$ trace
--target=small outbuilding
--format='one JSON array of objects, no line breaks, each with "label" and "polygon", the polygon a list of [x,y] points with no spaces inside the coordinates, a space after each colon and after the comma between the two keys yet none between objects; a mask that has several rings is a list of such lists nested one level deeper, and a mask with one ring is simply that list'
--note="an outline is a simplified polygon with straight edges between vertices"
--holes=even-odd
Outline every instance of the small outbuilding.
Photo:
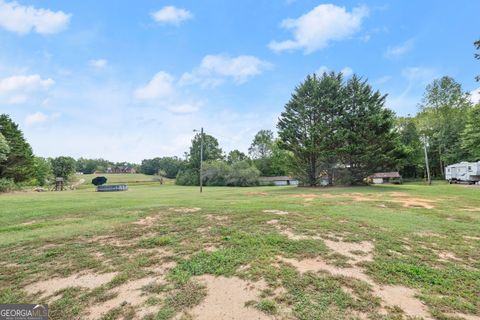
[{"label": "small outbuilding", "polygon": [[276,186],[282,186],[293,185],[297,186],[300,182],[296,179],[288,176],[263,176],[265,177],[260,177],[259,180],[264,183],[270,183]]},{"label": "small outbuilding", "polygon": [[368,182],[374,184],[394,183],[398,184],[402,182],[402,178],[399,172],[377,172],[367,178]]}]

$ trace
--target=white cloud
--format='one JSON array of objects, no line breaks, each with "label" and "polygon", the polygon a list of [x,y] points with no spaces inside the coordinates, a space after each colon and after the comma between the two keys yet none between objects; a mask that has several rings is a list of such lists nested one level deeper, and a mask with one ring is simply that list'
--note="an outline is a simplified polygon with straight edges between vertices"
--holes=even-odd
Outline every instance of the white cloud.
[{"label": "white cloud", "polygon": [[142,100],[149,100],[161,98],[165,98],[171,96],[174,92],[174,84],[173,86],[174,79],[171,75],[166,72],[160,71],[151,79],[149,83],[142,87],[137,88],[134,93],[135,97]]},{"label": "white cloud", "polygon": [[374,83],[378,85],[382,85],[386,83],[390,80],[392,79],[392,77],[388,75],[381,77],[375,80]]},{"label": "white cloud", "polygon": [[241,55],[236,57],[232,57],[220,54],[221,55],[208,55],[203,58],[200,66],[195,69],[191,72],[184,73],[181,78],[179,84],[184,85],[199,83],[204,87],[213,87],[222,83],[227,78],[231,78],[236,84],[242,84],[251,78],[264,72],[272,67],[271,63],[261,60],[255,56]]},{"label": "white cloud", "polygon": [[198,111],[200,107],[198,104],[194,104],[184,103],[185,104],[181,104],[168,107],[168,110],[176,114],[182,114],[193,113]]},{"label": "white cloud", "polygon": [[41,112],[35,112],[37,113],[29,114],[25,119],[25,124],[30,126],[31,125],[37,124],[45,122],[48,118],[46,115]]},{"label": "white cloud", "polygon": [[47,89],[55,83],[52,79],[42,79],[37,73],[32,75],[18,75],[0,79],[0,102],[3,102],[7,104],[22,104],[28,101],[33,92],[39,91]]},{"label": "white cloud", "polygon": [[397,46],[393,47],[388,47],[385,56],[390,59],[396,59],[402,56],[407,53],[413,49],[414,43],[412,39],[410,39]]},{"label": "white cloud", "polygon": [[71,14],[67,14],[61,11],[56,11],[56,12],[46,9],[37,9],[32,6],[23,6],[14,1],[12,2],[7,2],[0,0],[0,26],[10,31],[22,34],[26,34],[33,31],[40,34],[50,34],[57,33],[63,30],[68,26],[71,16]]},{"label": "white cloud", "polygon": [[173,6],[166,6],[161,9],[153,13],[152,14],[153,19],[157,22],[164,24],[168,24],[179,25],[180,23],[193,17],[193,14],[187,10],[181,8],[177,8]]},{"label": "white cloud", "polygon": [[477,88],[477,89],[470,92],[470,98],[471,102],[475,104],[480,103],[480,88]]},{"label": "white cloud", "polygon": [[296,19],[287,19],[282,22],[281,26],[287,30],[291,30],[295,39],[283,41],[274,41],[270,42],[269,47],[276,52],[287,50],[303,49],[306,54],[325,48],[330,43],[348,38],[360,30],[363,19],[368,16],[368,8],[364,6],[355,8],[350,12],[346,11],[345,7],[339,7],[332,4],[322,4]]},{"label": "white cloud", "polygon": [[347,78],[351,76],[352,74],[353,76],[353,70],[349,67],[344,67],[340,72],[342,73],[345,78]]},{"label": "white cloud", "polygon": [[[343,74],[344,78],[347,78],[353,75],[353,69],[347,66],[343,68],[339,71]],[[321,75],[324,73],[328,73],[332,70],[326,66],[322,66],[315,72],[317,75]]]},{"label": "white cloud", "polygon": [[408,67],[402,70],[402,76],[404,77],[411,82],[418,82],[424,85],[427,84],[437,77],[437,72],[436,70],[432,68],[420,67]]},{"label": "white cloud", "polygon": [[102,69],[106,67],[108,65],[108,61],[105,59],[93,59],[89,61],[89,65],[93,67],[98,69]]}]

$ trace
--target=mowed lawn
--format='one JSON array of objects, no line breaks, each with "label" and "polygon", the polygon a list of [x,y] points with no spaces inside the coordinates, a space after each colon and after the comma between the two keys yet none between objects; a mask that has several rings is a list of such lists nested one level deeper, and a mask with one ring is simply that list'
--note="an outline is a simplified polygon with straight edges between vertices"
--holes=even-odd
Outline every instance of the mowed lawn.
[{"label": "mowed lawn", "polygon": [[51,319],[405,319],[480,319],[480,188],[440,183],[429,186],[418,184],[323,188],[267,187],[248,188],[206,187],[201,195],[196,188],[151,182],[149,177],[126,178],[119,175],[116,181],[130,184],[128,192],[97,193],[91,185],[82,185],[78,190],[59,192],[22,192],[0,195],[0,303],[49,303]]}]

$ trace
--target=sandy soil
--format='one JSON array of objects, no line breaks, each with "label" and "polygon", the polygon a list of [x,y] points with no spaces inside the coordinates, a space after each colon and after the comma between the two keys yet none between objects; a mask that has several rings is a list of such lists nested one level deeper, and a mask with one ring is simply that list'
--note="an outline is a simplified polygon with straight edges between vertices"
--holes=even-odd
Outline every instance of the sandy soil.
[{"label": "sandy soil", "polygon": [[258,300],[260,291],[267,287],[264,282],[250,283],[234,277],[230,278],[222,277],[216,277],[209,275],[205,275],[197,278],[200,282],[205,284],[207,288],[207,296],[201,304],[193,308],[189,313],[197,320],[210,320],[214,319],[237,320],[256,320],[271,319],[270,317],[252,307],[246,307],[244,303],[254,300]]},{"label": "sandy soil", "polygon": [[268,210],[262,210],[263,213],[270,213],[278,215],[288,215],[289,213],[290,212],[279,210],[270,209]]}]

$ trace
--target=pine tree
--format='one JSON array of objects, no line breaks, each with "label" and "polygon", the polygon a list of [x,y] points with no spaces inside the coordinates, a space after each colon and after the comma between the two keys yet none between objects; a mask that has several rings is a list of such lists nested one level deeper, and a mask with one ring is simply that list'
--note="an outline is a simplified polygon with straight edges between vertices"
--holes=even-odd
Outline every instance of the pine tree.
[{"label": "pine tree", "polygon": [[0,130],[9,145],[10,151],[6,160],[0,163],[0,177],[14,180],[16,182],[22,182],[33,178],[34,168],[34,156],[31,147],[25,139],[21,130],[19,129],[17,124],[13,122],[9,116],[3,113],[0,117]]}]

